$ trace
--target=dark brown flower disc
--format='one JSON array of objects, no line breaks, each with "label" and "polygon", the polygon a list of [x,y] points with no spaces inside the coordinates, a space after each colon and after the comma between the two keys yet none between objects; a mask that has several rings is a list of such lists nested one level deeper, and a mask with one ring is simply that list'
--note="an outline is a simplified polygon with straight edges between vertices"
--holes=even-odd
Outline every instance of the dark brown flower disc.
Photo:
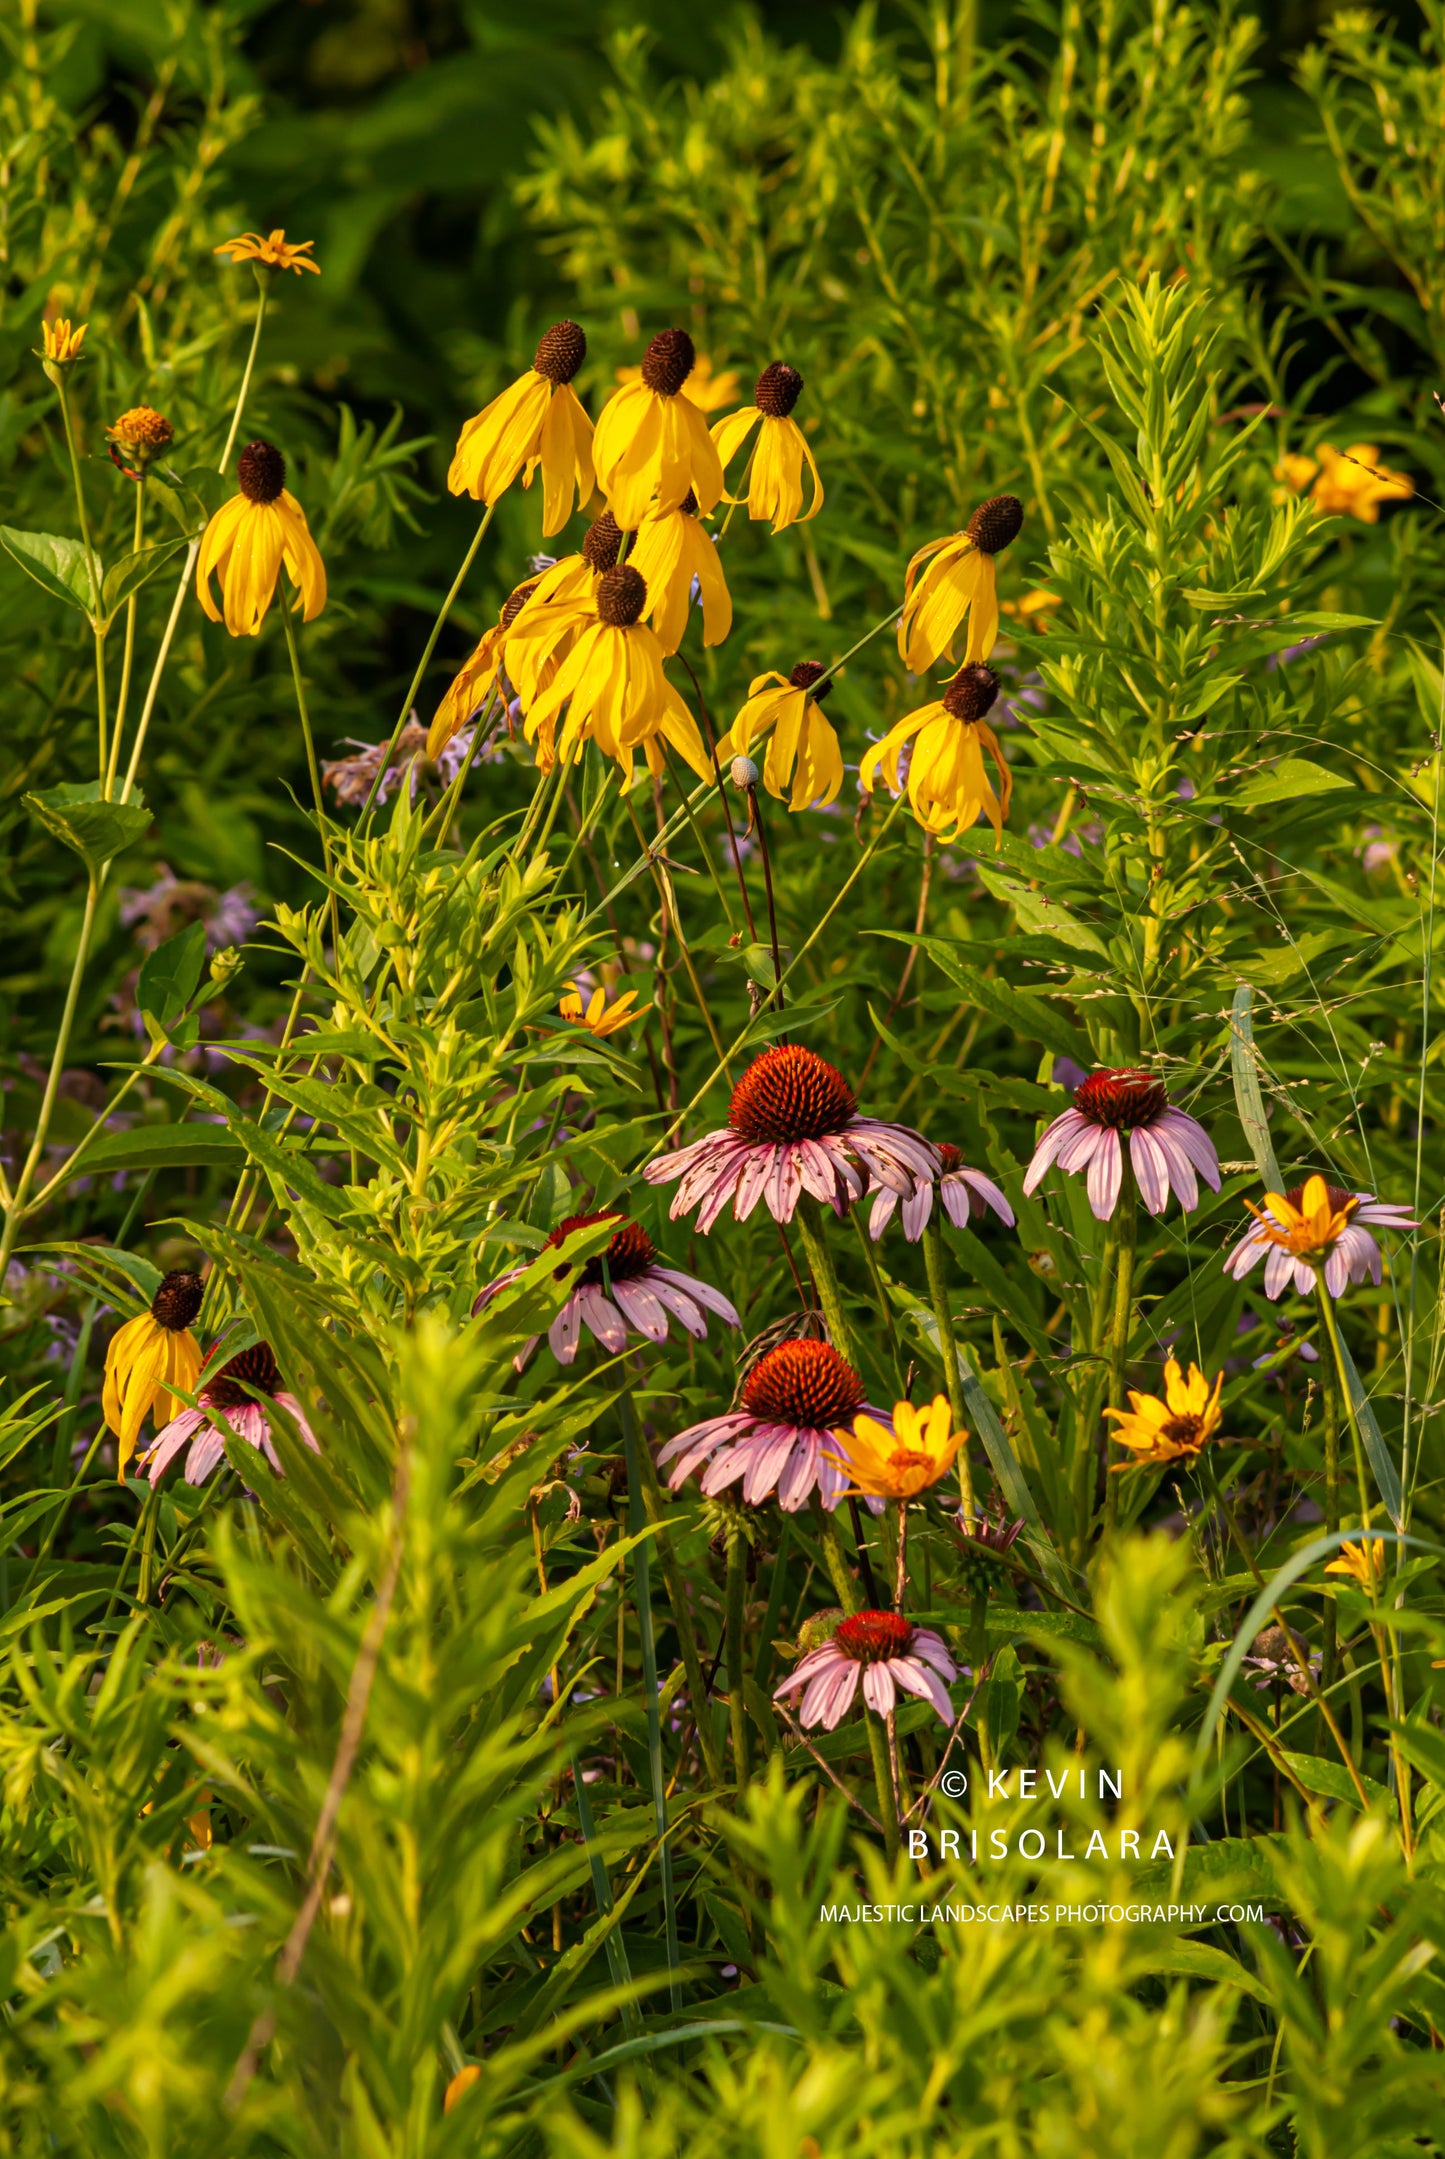
[{"label": "dark brown flower disc", "polygon": [[603,623],[616,628],[635,625],[641,616],[647,602],[647,584],[641,574],[629,564],[622,564],[606,571],[598,582],[596,597],[597,614]]},{"label": "dark brown flower disc", "polygon": [[973,723],[983,718],[995,703],[999,690],[998,678],[987,664],[978,663],[966,666],[946,685],[942,700],[945,709],[953,718]]},{"label": "dark brown flower disc", "polygon": [[611,511],[607,510],[590,525],[582,543],[581,552],[588,566],[597,574],[616,567],[623,537],[622,529]]},{"label": "dark brown flower disc", "polygon": [[804,387],[804,377],[794,368],[783,361],[772,361],[762,372],[756,382],[754,402],[758,410],[768,417],[784,418],[790,415]]},{"label": "dark brown flower disc", "polygon": [[285,457],[275,446],[263,440],[257,440],[247,444],[240,454],[237,467],[240,492],[249,502],[265,505],[276,501],[284,490],[286,470]]},{"label": "dark brown flower disc", "polygon": [[679,392],[694,366],[696,356],[693,340],[685,330],[674,327],[660,332],[650,341],[641,364],[641,375],[646,386],[658,395],[673,396]]},{"label": "dark brown flower disc", "polygon": [[200,1309],[203,1293],[201,1277],[191,1271],[177,1270],[165,1274],[152,1300],[151,1314],[158,1324],[172,1332],[183,1332],[190,1326]]},{"label": "dark brown flower disc", "polygon": [[754,1144],[786,1144],[841,1133],[856,1113],[856,1098],[849,1084],[831,1063],[799,1044],[782,1044],[763,1051],[743,1075],[732,1095],[728,1121],[731,1129]]},{"label": "dark brown flower disc", "polygon": [[269,1343],[258,1342],[231,1358],[205,1386],[203,1393],[208,1406],[219,1408],[240,1407],[254,1398],[247,1388],[273,1397],[281,1388],[281,1372]]},{"label": "dark brown flower disc", "polygon": [[1007,547],[1018,535],[1024,519],[1024,510],[1021,501],[1012,495],[1001,495],[985,500],[973,513],[966,528],[967,536],[979,551],[992,555]]},{"label": "dark brown flower disc", "polygon": [[544,333],[537,346],[533,364],[534,371],[557,385],[570,383],[585,360],[587,347],[585,334],[579,325],[568,318],[553,325]]},{"label": "dark brown flower disc", "polygon": [[541,578],[534,578],[519,585],[510,593],[501,610],[500,621],[502,629],[509,629],[536,590]]},{"label": "dark brown flower disc", "polygon": [[[812,692],[815,701],[822,702],[830,693],[833,686],[832,680],[823,664],[813,660],[804,660],[796,664],[790,672],[789,682],[792,687]],[[820,683],[822,687],[814,687]]]},{"label": "dark brown flower disc", "polygon": [[866,1400],[862,1383],[856,1370],[830,1345],[813,1339],[794,1339],[780,1343],[759,1359],[747,1376],[742,1393],[742,1405],[748,1413],[766,1422],[831,1431],[835,1425],[851,1422]]},{"label": "dark brown flower disc", "polygon": [[[591,1213],[581,1213],[567,1217],[552,1231],[546,1241],[549,1247],[560,1247],[567,1235],[598,1222],[617,1221],[618,1227],[610,1241],[605,1254],[608,1274],[615,1281],[634,1279],[653,1267],[657,1254],[651,1239],[641,1226],[612,1209]],[[602,1255],[585,1261],[581,1277],[582,1283],[599,1287],[603,1281]]]},{"label": "dark brown flower disc", "polygon": [[[1330,1208],[1335,1214],[1347,1210],[1353,1214],[1359,1203],[1357,1194],[1326,1181],[1326,1191]],[[1302,1211],[1305,1184],[1301,1183],[1291,1188],[1282,1195],[1297,1212]]]}]

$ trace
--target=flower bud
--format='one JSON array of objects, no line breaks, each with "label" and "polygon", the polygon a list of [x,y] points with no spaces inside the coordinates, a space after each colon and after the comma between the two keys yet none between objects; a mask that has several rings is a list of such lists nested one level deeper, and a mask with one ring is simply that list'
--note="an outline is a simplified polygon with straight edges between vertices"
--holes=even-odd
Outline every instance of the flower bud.
[{"label": "flower bud", "polygon": [[730,777],[735,787],[744,792],[754,789],[758,783],[760,774],[758,765],[747,755],[738,755],[732,759],[730,767]]}]

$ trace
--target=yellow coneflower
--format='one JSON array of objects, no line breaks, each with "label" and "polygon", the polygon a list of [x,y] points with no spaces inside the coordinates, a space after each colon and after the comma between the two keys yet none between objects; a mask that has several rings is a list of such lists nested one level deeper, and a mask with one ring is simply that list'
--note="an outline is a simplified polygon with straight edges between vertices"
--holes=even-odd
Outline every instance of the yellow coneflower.
[{"label": "yellow coneflower", "polygon": [[[694,364],[684,384],[682,394],[701,411],[708,413],[736,402],[739,394],[740,376],[735,370],[715,371],[711,357],[705,352],[695,351]],[[615,379],[618,385],[626,385],[642,380],[642,371],[639,365],[616,368]]]},{"label": "yellow coneflower", "polygon": [[490,506],[523,474],[523,487],[529,487],[539,464],[543,475],[543,535],[559,532],[576,506],[581,507],[594,491],[593,427],[570,384],[586,359],[586,337],[580,326],[568,319],[552,325],[538,342],[532,367],[463,426],[448,474],[448,487],[453,494],[467,493]]},{"label": "yellow coneflower", "polygon": [[[237,461],[239,493],[212,516],[203,535],[197,566],[197,589],[204,611],[211,621],[222,621],[232,636],[256,635],[272,603],[282,564],[302,598],[304,620],[311,621],[325,608],[327,593],[326,572],[300,505],[285,487],[285,458],[275,446],[260,440],[248,444]],[[224,614],[216,607],[210,588],[211,575],[220,571]]]},{"label": "yellow coneflower", "polygon": [[59,319],[42,322],[42,346],[36,353],[47,365],[47,373],[51,369],[68,369],[81,357],[83,344],[88,327],[88,322],[72,326],[68,319]]},{"label": "yellow coneflower", "polygon": [[248,260],[264,269],[320,273],[320,265],[309,258],[315,242],[287,243],[284,228],[277,228],[265,236],[249,232],[221,243],[212,251],[218,255],[225,255],[233,264]]},{"label": "yellow coneflower", "polygon": [[[761,429],[750,469],[747,503],[750,520],[770,519],[775,533],[795,522],[811,519],[823,506],[824,492],[815,459],[803,432],[790,416],[805,383],[801,373],[786,363],[774,360],[757,378],[753,405],[717,423],[710,431],[725,469],[756,424]],[[813,480],[809,507],[803,511],[803,470],[805,462]]]},{"label": "yellow coneflower", "polygon": [[1287,454],[1275,472],[1294,493],[1308,488],[1313,503],[1323,515],[1350,515],[1371,525],[1378,522],[1382,503],[1413,499],[1416,489],[1409,476],[1381,465],[1376,445],[1358,442],[1341,453],[1328,444],[1320,446],[1316,457]]},{"label": "yellow coneflower", "polygon": [[1385,1545],[1383,1539],[1361,1538],[1359,1543],[1345,1541],[1337,1558],[1328,1563],[1324,1570],[1326,1574],[1339,1574],[1350,1578],[1369,1595],[1375,1593],[1383,1583],[1385,1571]]},{"label": "yellow coneflower", "polygon": [[1014,496],[1002,495],[988,499],[975,510],[965,529],[918,549],[907,567],[904,605],[898,628],[898,649],[905,664],[914,674],[926,671],[941,654],[953,658],[953,644],[962,623],[968,618],[969,630],[963,665],[987,660],[997,638],[999,617],[994,558],[1018,536],[1024,516],[1022,504]]},{"label": "yellow coneflower", "polygon": [[[620,765],[624,790],[631,784],[636,750],[643,750],[650,771],[659,776],[666,767],[661,742],[669,742],[701,779],[713,776],[695,721],[663,672],[663,652],[656,635],[641,621],[647,598],[645,579],[625,562],[608,571],[598,582],[594,614],[559,667],[554,680],[525,714],[524,731],[537,742],[539,762],[545,770],[589,740]],[[557,721],[566,707],[560,743],[554,741]]]},{"label": "yellow coneflower", "polygon": [[660,513],[677,508],[691,488],[704,514],[713,509],[724,491],[721,463],[700,409],[682,393],[695,364],[695,347],[686,331],[673,327],[652,338],[641,364],[640,379],[615,390],[599,417],[593,448],[597,478],[621,527],[635,530],[654,500]]},{"label": "yellow coneflower", "polygon": [[538,586],[534,578],[515,588],[504,604],[496,624],[486,631],[451,683],[436,712],[427,736],[426,756],[434,761],[490,696],[494,689],[505,684],[502,659],[503,646],[506,634]]},{"label": "yellow coneflower", "polygon": [[1212,1388],[1204,1374],[1192,1362],[1186,1379],[1177,1361],[1171,1357],[1164,1369],[1165,1399],[1129,1391],[1130,1410],[1107,1408],[1104,1415],[1117,1420],[1113,1439],[1135,1457],[1133,1461],[1113,1465],[1115,1470],[1162,1466],[1195,1460],[1216,1433],[1221,1421],[1220,1398],[1224,1374],[1217,1376]]},{"label": "yellow coneflower", "polygon": [[[860,761],[860,785],[871,792],[881,771],[895,794],[906,786],[912,811],[922,826],[939,838],[951,838],[971,828],[984,813],[999,836],[1008,811],[1012,782],[995,734],[983,719],[998,695],[998,681],[992,670],[982,664],[964,667],[946,688],[942,698],[901,719]],[[985,750],[993,760],[1000,780],[997,795],[990,783],[984,761]],[[903,748],[915,736],[904,782],[901,776]]]},{"label": "yellow coneflower", "polygon": [[638,993],[630,990],[622,993],[609,1006],[604,988],[597,986],[584,1007],[583,996],[578,984],[573,983],[560,1002],[559,1015],[565,1021],[578,1026],[599,1039],[604,1039],[637,1021],[651,1004],[634,1010]]},{"label": "yellow coneflower", "polygon": [[780,799],[787,797],[790,810],[799,810],[833,801],[841,790],[844,774],[842,755],[837,735],[821,711],[821,701],[833,687],[822,664],[809,660],[798,663],[787,678],[771,670],[752,680],[748,699],[717,748],[720,765],[735,757],[750,755],[753,743],[770,734],[762,776],[768,792]]},{"label": "yellow coneflower", "polygon": [[948,1472],[968,1434],[954,1431],[949,1402],[939,1394],[928,1407],[920,1410],[905,1400],[895,1404],[890,1425],[866,1413],[859,1414],[850,1429],[837,1429],[833,1435],[841,1451],[830,1458],[849,1477],[853,1491],[866,1496],[906,1500],[935,1484]]},{"label": "yellow coneflower", "polygon": [[158,1426],[188,1407],[174,1390],[194,1391],[202,1369],[202,1353],[190,1329],[202,1302],[203,1287],[199,1276],[184,1270],[166,1274],[153,1297],[149,1312],[122,1325],[108,1346],[105,1363],[102,1405],[105,1422],[118,1439],[118,1475],[123,1480],[147,1414],[154,1412]]},{"label": "yellow coneflower", "polygon": [[625,536],[611,513],[606,511],[591,524],[578,552],[555,561],[529,588],[526,602],[509,625],[502,647],[505,669],[526,708],[551,684],[561,663],[595,615],[596,592],[601,577],[616,566]]},{"label": "yellow coneflower", "polygon": [[[124,411],[106,431],[111,457],[117,468],[135,478],[143,476],[149,465],[171,445],[174,439],[174,428],[163,414],[146,405]],[[139,470],[133,473],[125,458],[130,459]]]},{"label": "yellow coneflower", "polygon": [[691,606],[692,585],[696,579],[703,618],[704,644],[711,647],[723,641],[731,629],[733,610],[719,551],[698,518],[696,496],[690,491],[676,510],[649,513],[640,525],[629,559],[648,582],[650,619],[666,653],[675,653],[681,643]]}]

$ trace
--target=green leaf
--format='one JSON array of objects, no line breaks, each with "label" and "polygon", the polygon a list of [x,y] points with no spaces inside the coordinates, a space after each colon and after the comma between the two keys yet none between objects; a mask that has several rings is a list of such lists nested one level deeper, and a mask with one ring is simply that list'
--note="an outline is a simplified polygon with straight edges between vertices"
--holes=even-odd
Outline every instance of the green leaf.
[{"label": "green leaf", "polygon": [[108,622],[129,597],[136,592],[161,568],[188,544],[184,537],[160,543],[123,557],[106,572],[103,581],[101,611]]},{"label": "green leaf", "polygon": [[1014,1451],[975,1370],[965,1357],[960,1356],[960,1375],[966,1408],[978,1432],[1011,1512],[1022,1517],[1027,1525],[1026,1540],[1042,1572],[1054,1587],[1066,1595],[1069,1586],[1066,1572],[1044,1526]]},{"label": "green leaf", "polygon": [[1233,800],[1243,806],[1267,804],[1334,791],[1350,790],[1351,782],[1308,760],[1285,757],[1271,770],[1247,782],[1234,793]]},{"label": "green leaf", "polygon": [[[1354,1781],[1340,1761],[1280,1749],[1280,1758],[1289,1767],[1303,1787],[1311,1793],[1359,1807],[1360,1799]],[[1369,1800],[1394,1816],[1398,1815],[1397,1802],[1386,1786],[1361,1773],[1360,1782]]]},{"label": "green leaf", "polygon": [[171,1123],[143,1126],[126,1131],[104,1134],[91,1145],[82,1149],[62,1173],[62,1182],[75,1174],[87,1175],[173,1167],[240,1166],[243,1156],[239,1141],[225,1128],[212,1125]]},{"label": "green leaf", "polygon": [[126,804],[101,800],[99,782],[63,784],[44,791],[27,793],[24,800],[44,827],[80,857],[92,875],[98,875],[103,867],[139,839],[151,823],[151,814],[139,797]]},{"label": "green leaf", "polygon": [[1290,626],[1321,631],[1379,627],[1377,619],[1357,615],[1328,611],[1291,615],[1287,620]]},{"label": "green leaf", "polygon": [[1341,1334],[1339,1338],[1340,1357],[1360,1435],[1383,1502],[1397,1529],[1404,1529],[1403,1495],[1398,1474],[1351,1353]]},{"label": "green leaf", "polygon": [[181,1016],[198,989],[206,954],[206,932],[204,923],[196,920],[148,954],[140,970],[136,1000],[141,1011],[154,1016],[165,1029]]},{"label": "green leaf", "polygon": [[1236,987],[1231,1010],[1231,1060],[1236,1106],[1261,1179],[1268,1191],[1281,1192],[1284,1188],[1268,1129],[1268,1118],[1258,1077],[1258,1063],[1252,1023],[1252,986],[1244,981]]},{"label": "green leaf", "polygon": [[0,543],[23,570],[46,590],[89,617],[93,611],[93,594],[84,550],[79,541],[58,535],[0,527]]}]

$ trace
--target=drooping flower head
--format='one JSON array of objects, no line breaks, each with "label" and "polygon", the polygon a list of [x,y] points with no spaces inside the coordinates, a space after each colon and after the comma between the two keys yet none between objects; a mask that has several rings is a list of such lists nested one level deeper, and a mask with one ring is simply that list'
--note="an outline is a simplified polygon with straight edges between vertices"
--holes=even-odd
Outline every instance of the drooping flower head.
[{"label": "drooping flower head", "polygon": [[143,477],[150,464],[172,444],[174,436],[173,424],[162,414],[147,405],[125,410],[106,431],[111,457],[117,468],[136,480]]},{"label": "drooping flower head", "polygon": [[249,232],[223,242],[213,249],[213,253],[226,256],[234,264],[249,260],[258,270],[320,273],[320,265],[310,258],[315,242],[287,243],[284,228],[276,228],[265,236]]},{"label": "drooping flower head", "polygon": [[752,679],[747,701],[718,745],[718,761],[724,765],[737,756],[750,756],[754,744],[769,736],[762,777],[768,792],[795,811],[833,802],[841,790],[845,770],[837,735],[822,712],[822,701],[832,689],[832,678],[820,661],[799,661],[786,679],[774,669]]},{"label": "drooping flower head", "polygon": [[899,1688],[929,1701],[945,1724],[954,1723],[954,1710],[946,1687],[958,1678],[957,1669],[940,1635],[914,1625],[901,1613],[865,1610],[842,1620],[828,1642],[804,1656],[791,1675],[774,1690],[775,1701],[800,1691],[799,1723],[833,1730],[853,1706],[861,1676],[864,1702],[882,1718],[894,1711]]},{"label": "drooping flower head", "polygon": [[[902,791],[901,762],[905,745],[917,735],[908,763],[906,785],[914,815],[923,827],[941,839],[954,839],[985,815],[999,837],[1010,803],[1012,780],[995,735],[984,719],[996,700],[999,686],[993,670],[981,663],[966,665],[945,689],[942,698],[901,719],[882,740],[867,751],[860,764],[860,784],[871,791],[880,771],[895,794]],[[998,776],[997,794],[989,781],[983,753],[990,755]]]},{"label": "drooping flower head", "polygon": [[850,1481],[850,1490],[872,1498],[907,1500],[934,1485],[947,1473],[968,1436],[967,1431],[955,1431],[947,1397],[938,1394],[927,1408],[919,1409],[906,1401],[896,1402],[891,1419],[885,1425],[868,1414],[859,1414],[850,1429],[834,1432],[836,1447],[832,1459]]},{"label": "drooping flower head", "polygon": [[578,552],[560,558],[525,587],[525,599],[506,622],[501,649],[502,663],[526,710],[555,679],[558,669],[584,630],[596,620],[599,580],[618,565],[624,534],[609,510],[590,525]]},{"label": "drooping flower head", "polygon": [[628,560],[648,582],[650,620],[666,653],[675,653],[683,640],[695,586],[703,617],[704,646],[715,646],[730,632],[733,611],[719,550],[697,516],[697,498],[690,490],[681,505],[669,512],[652,511],[643,519]]},{"label": "drooping flower head", "polygon": [[559,1009],[560,1017],[599,1039],[604,1039],[634,1023],[649,1009],[650,1004],[634,1010],[638,993],[632,989],[623,993],[609,1003],[602,985],[594,988],[584,1008],[582,989],[574,982],[563,997]]},{"label": "drooping flower head", "polygon": [[1070,1173],[1087,1172],[1087,1194],[1096,1219],[1109,1220],[1117,1203],[1123,1175],[1122,1135],[1128,1137],[1130,1161],[1145,1205],[1151,1215],[1162,1214],[1172,1188],[1186,1212],[1198,1204],[1197,1174],[1216,1192],[1221,1186],[1216,1149],[1199,1121],[1169,1103],[1165,1083],[1145,1070],[1122,1068],[1097,1070],[1076,1089],[1072,1105],[1044,1130],[1027,1170],[1022,1190],[1030,1197],[1053,1164]]},{"label": "drooping flower head", "polygon": [[1267,1193],[1262,1209],[1246,1201],[1255,1222],[1225,1260],[1226,1271],[1236,1280],[1242,1279],[1261,1257],[1265,1257],[1264,1291],[1274,1301],[1291,1283],[1300,1296],[1312,1294],[1321,1275],[1329,1295],[1338,1297],[1349,1284],[1369,1279],[1378,1285],[1382,1278],[1382,1255],[1370,1227],[1405,1230],[1417,1227],[1407,1207],[1380,1201],[1368,1193],[1352,1193],[1315,1175],[1285,1194]]},{"label": "drooping flower head", "polygon": [[1371,525],[1378,522],[1382,503],[1413,499],[1416,485],[1409,476],[1381,465],[1379,449],[1373,444],[1356,443],[1340,454],[1332,445],[1320,445],[1316,457],[1288,454],[1277,471],[1289,488],[1297,492],[1308,488],[1313,503],[1323,515],[1351,515]]},{"label": "drooping flower head", "polygon": [[802,1193],[808,1193],[840,1215],[874,1183],[909,1198],[920,1182],[932,1182],[939,1172],[940,1155],[916,1130],[860,1116],[853,1090],[835,1066],[802,1045],[780,1044],[762,1052],[743,1074],[733,1092],[727,1126],[647,1165],[643,1174],[650,1184],[680,1181],[669,1212],[674,1219],[697,1208],[697,1229],[706,1234],[731,1198],[735,1220],[746,1220],[761,1198],[779,1223],[791,1220]]},{"label": "drooping flower head", "polygon": [[[753,405],[715,424],[711,434],[725,469],[755,426],[760,430],[748,474],[747,510],[751,520],[771,520],[775,534],[795,522],[809,520],[823,507],[824,493],[816,462],[804,433],[791,416],[805,383],[801,373],[784,361],[772,361],[757,378]],[[803,510],[803,471],[805,463],[813,481],[808,509]]]},{"label": "drooping flower head", "polygon": [[448,490],[492,505],[521,475],[528,488],[539,465],[543,476],[543,535],[559,532],[576,506],[581,507],[594,491],[593,427],[570,384],[586,359],[586,335],[577,323],[567,320],[551,325],[538,343],[532,367],[463,426],[448,473]]},{"label": "drooping flower head", "polygon": [[435,760],[482,708],[493,692],[506,686],[501,654],[506,634],[536,589],[540,580],[532,579],[515,588],[504,604],[496,624],[486,631],[451,683],[436,712],[427,735],[427,755]]},{"label": "drooping flower head", "polygon": [[200,1485],[223,1458],[226,1436],[233,1434],[264,1454],[278,1476],[283,1470],[272,1439],[272,1421],[267,1405],[271,1401],[291,1418],[306,1444],[318,1452],[317,1442],[298,1399],[286,1389],[271,1346],[261,1341],[233,1357],[198,1391],[196,1408],[183,1408],[156,1436],[139,1465],[154,1486],[181,1448],[189,1444],[184,1476],[187,1484]]},{"label": "drooping flower head", "polygon": [[943,1167],[936,1181],[918,1184],[911,1196],[903,1199],[893,1188],[881,1187],[876,1191],[869,1217],[869,1236],[877,1241],[899,1208],[906,1240],[918,1242],[932,1215],[935,1190],[946,1216],[959,1229],[982,1217],[988,1207],[1008,1226],[1014,1225],[1015,1215],[1000,1187],[983,1173],[964,1165],[960,1149],[948,1142],[935,1143]]},{"label": "drooping flower head", "polygon": [[[549,770],[558,753],[569,756],[590,740],[619,764],[624,789],[631,785],[635,751],[642,749],[650,771],[660,776],[666,767],[660,743],[667,741],[700,778],[710,778],[712,769],[694,719],[663,671],[663,651],[654,633],[641,619],[648,598],[645,580],[630,564],[621,563],[598,579],[594,607],[551,682],[526,709],[523,726],[529,739],[537,741],[539,765]],[[555,729],[565,707],[559,744]]]},{"label": "drooping flower head", "polygon": [[864,1386],[854,1367],[827,1343],[799,1337],[779,1343],[756,1361],[743,1384],[740,1407],[685,1429],[659,1450],[659,1465],[672,1464],[669,1483],[674,1492],[696,1471],[703,1496],[711,1497],[741,1480],[743,1500],[756,1506],[775,1494],[782,1511],[797,1512],[816,1489],[823,1504],[834,1509],[844,1495],[848,1479],[836,1460],[838,1431],[864,1411],[890,1431],[887,1412],[866,1404]]},{"label": "drooping flower head", "polygon": [[998,634],[999,617],[994,558],[1018,536],[1025,515],[1020,500],[1009,494],[985,500],[974,512],[964,530],[927,544],[912,557],[906,575],[904,605],[898,628],[898,648],[905,665],[916,675],[927,671],[942,654],[952,658],[955,639],[966,618],[969,626],[963,661],[965,667],[988,659]]},{"label": "drooping flower head", "polygon": [[599,417],[593,448],[597,477],[621,526],[635,530],[655,499],[661,513],[677,508],[691,488],[704,515],[713,509],[723,493],[723,469],[699,407],[682,393],[697,356],[689,333],[673,327],[657,334],[646,348],[638,381],[625,383],[612,394]]},{"label": "drooping flower head", "polygon": [[[734,369],[716,371],[710,354],[695,350],[693,365],[684,382],[681,394],[703,412],[709,413],[736,402],[739,394],[740,377]],[[642,381],[642,367],[634,365],[617,367],[614,378],[619,386]]]},{"label": "drooping flower head", "polygon": [[1191,1362],[1187,1379],[1173,1356],[1164,1366],[1164,1398],[1129,1391],[1130,1410],[1108,1407],[1103,1414],[1117,1421],[1113,1439],[1133,1454],[1134,1460],[1113,1465],[1115,1471],[1139,1467],[1159,1467],[1194,1461],[1217,1432],[1221,1421],[1220,1398],[1224,1374],[1217,1375],[1212,1387],[1198,1367]]},{"label": "drooping flower head", "polygon": [[186,1407],[176,1390],[193,1391],[202,1367],[202,1355],[190,1327],[200,1309],[204,1288],[198,1274],[176,1269],[163,1278],[152,1299],[149,1312],[122,1324],[112,1339],[106,1353],[102,1406],[106,1424],[118,1439],[118,1473],[122,1481],[137,1446],[140,1429],[147,1415],[174,1417]]},{"label": "drooping flower head", "polygon": [[[614,1209],[567,1216],[548,1237],[543,1250],[559,1248],[572,1233],[596,1223],[617,1222],[604,1254],[589,1258],[548,1332],[548,1343],[560,1364],[569,1365],[575,1359],[583,1323],[609,1353],[619,1353],[626,1345],[629,1328],[656,1344],[667,1338],[670,1314],[695,1338],[705,1337],[709,1311],[734,1329],[741,1324],[737,1310],[726,1297],[706,1283],[661,1263],[651,1238],[641,1226]],[[482,1289],[472,1306],[474,1315],[501,1291],[527,1274],[531,1261],[505,1271]],[[533,1336],[514,1357],[515,1369],[522,1370],[541,1338]],[[560,1280],[568,1274],[565,1265],[556,1271]]]},{"label": "drooping flower head", "polygon": [[[209,620],[223,621],[231,636],[256,636],[272,603],[282,565],[301,596],[304,621],[312,621],[327,604],[326,571],[300,505],[285,487],[286,463],[280,450],[260,439],[245,446],[237,465],[239,493],[212,515],[202,538],[196,571],[198,596]],[[211,576],[218,572],[221,579],[223,609],[218,609],[211,593]]]}]

